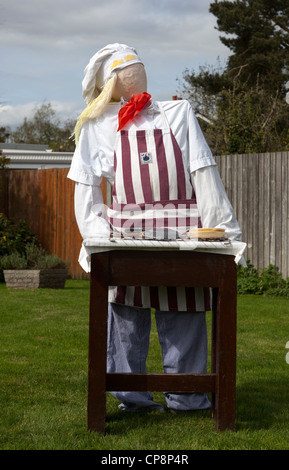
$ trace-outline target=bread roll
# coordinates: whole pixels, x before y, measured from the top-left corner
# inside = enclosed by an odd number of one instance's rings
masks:
[[[191,238],[195,238],[200,240],[209,239],[219,239],[224,237],[225,235],[225,231],[224,229],[214,228],[202,228],[198,229],[191,229],[189,232],[189,237]]]

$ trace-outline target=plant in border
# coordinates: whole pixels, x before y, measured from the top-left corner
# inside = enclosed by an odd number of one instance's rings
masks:
[[[35,241],[36,241],[36,236],[32,234],[26,222],[22,220],[17,223],[7,218],[4,214],[0,213],[0,256],[7,255],[12,253],[17,252],[23,255],[25,254],[25,249],[26,245]]]
[[[47,253],[44,248],[38,245],[33,241],[32,243],[28,243],[25,248],[25,253],[24,255],[20,253],[16,252],[6,255],[1,258],[0,265],[3,270],[7,270],[44,269],[53,269],[66,268],[68,267],[68,263],[64,261],[56,255],[52,255]]]
[[[289,297],[289,278],[283,280],[282,274],[277,266],[271,264],[263,269],[256,269],[248,258],[247,263],[247,267],[238,266],[237,289],[238,294],[248,294],[263,295],[282,296]]]

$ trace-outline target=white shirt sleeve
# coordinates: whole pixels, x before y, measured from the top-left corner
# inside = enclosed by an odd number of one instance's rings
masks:
[[[107,178],[112,185],[114,177],[114,147],[116,132],[117,116],[115,108],[112,106],[106,114],[97,121],[89,121],[84,124],[81,130],[78,146],[76,148],[73,157],[70,170],[67,177],[82,184],[99,186],[103,176]]]
[[[216,165],[216,163],[214,159],[211,151],[206,141],[197,119],[192,108],[188,103],[187,110],[188,134],[189,162],[190,172],[193,172],[199,169],[207,166]]]
[[[98,143],[94,141],[96,140],[92,131],[92,125],[90,122],[85,124],[81,130],[79,142],[74,153],[70,169],[68,174],[68,178],[80,183],[88,185],[100,185],[102,177],[101,159],[100,158],[98,148]]]
[[[191,180],[195,190],[197,202],[203,228],[220,228],[225,229],[227,237],[232,240],[241,240],[242,233],[238,223],[233,209],[227,195],[219,173],[216,166],[208,166],[191,173]]]
[[[110,231],[110,225],[105,219],[105,207],[101,190],[99,186],[88,185],[77,182],[76,181],[75,186],[74,205],[75,203],[75,216],[81,235],[83,239],[95,237],[101,238],[105,237],[105,238],[109,237]]]
[[[110,226],[105,218],[106,208],[103,202],[103,198],[100,186],[103,176],[112,183],[114,178],[114,168],[113,151],[114,147],[115,131],[117,115],[115,111],[115,107],[111,107],[107,119],[100,119],[99,122],[89,121],[83,125],[80,135],[79,143],[75,151],[68,177],[75,181],[74,204],[76,221],[83,239],[94,237],[108,237],[110,233]]]

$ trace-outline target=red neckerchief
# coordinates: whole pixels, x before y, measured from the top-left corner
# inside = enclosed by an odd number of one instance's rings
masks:
[[[122,107],[119,112],[119,124],[118,131],[122,129],[128,122],[133,120],[138,113],[142,111],[142,110],[151,98],[151,95],[145,92],[144,93],[133,96],[129,101],[129,102]]]

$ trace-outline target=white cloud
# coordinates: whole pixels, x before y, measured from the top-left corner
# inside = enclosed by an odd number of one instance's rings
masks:
[[[8,105],[0,106],[0,126],[9,126],[13,130],[17,127],[23,124],[24,118],[31,119],[40,103],[35,102],[31,102],[21,105],[14,106]],[[51,102],[51,106],[56,113],[56,117],[61,121],[65,121],[69,119],[76,119],[81,111],[77,103],[69,102]]]
[[[16,126],[21,125],[25,117],[29,116],[36,107],[37,103],[27,103],[27,104],[16,106],[5,105],[0,107],[0,126]]]
[[[83,70],[92,55],[99,49],[109,43],[117,42],[128,44],[135,47],[145,63],[151,93],[155,99],[171,99],[178,87],[176,79],[182,77],[185,68],[196,69],[206,63],[215,64],[218,56],[226,58],[229,52],[218,39],[218,33],[215,29],[215,17],[209,13],[209,6],[212,0],[121,0],[109,0],[105,2],[97,0],[35,0],[28,0],[21,2],[14,0],[0,0],[0,48],[1,52],[0,75],[0,104],[5,105],[5,115],[12,123],[12,115],[16,119],[31,107],[31,103],[53,102],[66,105],[72,102],[75,109],[82,109],[81,83],[83,76]],[[3,107],[0,116],[1,121],[4,114]]]
[[[21,2],[2,0],[2,13],[3,19],[0,31],[0,41],[1,45],[15,46],[42,50],[46,48],[67,51],[77,51],[87,47],[96,50],[108,43],[125,41],[143,49],[147,48],[151,52],[161,48],[165,50],[182,54],[186,51],[191,51],[193,43],[198,42],[198,47],[206,47],[211,38],[216,36],[214,29],[214,17],[208,13],[210,1],[198,0],[192,2],[188,0],[179,1],[171,0],[162,1],[158,0],[148,0],[144,2],[140,0],[109,0],[102,2],[91,0],[52,0],[48,2],[41,0],[32,0]]]

